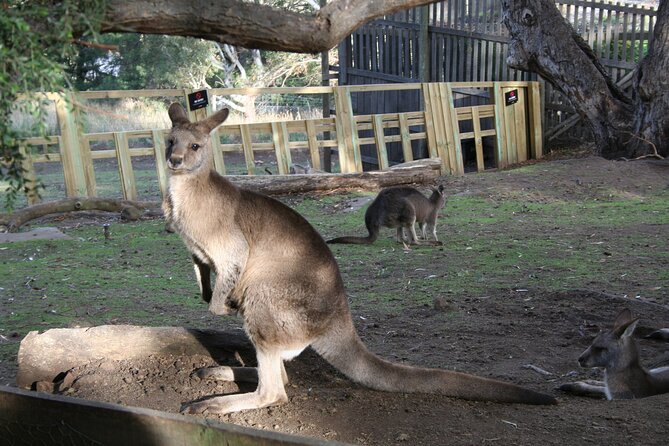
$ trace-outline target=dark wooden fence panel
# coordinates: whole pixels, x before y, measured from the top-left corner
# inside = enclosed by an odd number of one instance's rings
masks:
[[[360,28],[340,44],[339,85],[348,85],[397,82],[464,82],[537,80],[537,75],[508,68],[507,61],[509,34],[502,22],[502,3],[498,0],[449,0],[383,17]],[[556,5],[565,18],[593,49],[614,80],[624,88],[629,88],[634,68],[651,43],[657,12],[652,8],[617,2],[596,2],[588,0],[559,0]],[[570,135],[581,137],[588,135],[588,130],[580,124],[568,99],[546,83],[544,97],[544,132],[548,139],[556,138],[568,129]],[[354,100],[354,112],[359,113],[387,113],[420,109],[419,97],[402,97],[390,92],[384,92],[382,99]],[[420,57],[422,45],[429,58],[422,74]],[[427,38],[421,37],[421,25],[427,26]]]

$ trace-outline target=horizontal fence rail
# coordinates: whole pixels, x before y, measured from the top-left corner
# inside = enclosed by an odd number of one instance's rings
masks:
[[[538,80],[535,74],[511,69],[506,63],[509,39],[508,31],[502,22],[502,2],[495,0],[448,0],[386,16],[368,23],[355,31],[339,44],[339,85],[355,84],[430,82],[471,82],[525,80]],[[559,0],[554,3],[565,18],[593,50],[614,81],[625,90],[631,85],[632,72],[652,41],[656,18],[656,10],[642,5],[614,2],[582,0]],[[547,140],[554,139],[576,125],[580,120],[567,98],[546,82],[544,96],[544,129]],[[376,112],[388,113],[398,111],[405,105],[406,98],[395,101],[391,95],[380,101],[384,108]],[[575,136],[585,136],[589,131],[582,126],[569,132]],[[414,96],[410,100],[418,104],[420,97]]]
[[[334,98],[335,116],[323,118],[224,124],[212,133],[214,167],[220,173],[226,175],[226,158],[233,154],[243,157],[247,175],[258,174],[257,156],[261,151],[273,154],[279,174],[290,174],[294,169],[293,156],[298,151],[307,154],[310,166],[318,172],[322,169],[323,151],[333,151],[338,155],[335,170],[344,173],[362,172],[364,167],[383,170],[397,163],[408,162],[423,157],[441,158],[442,173],[461,175],[467,170],[483,171],[488,168],[499,168],[542,155],[540,88],[537,82],[421,83],[383,84],[354,86],[265,89],[210,89],[209,98],[217,95],[300,94],[331,94]],[[168,129],[154,129],[83,133],[81,119],[89,101],[131,97],[183,98],[191,91],[178,90],[117,91],[81,92],[66,97],[47,95],[55,106],[61,135],[24,138],[25,168],[31,182],[36,178],[34,163],[61,163],[67,197],[98,196],[93,160],[115,159],[118,167],[120,193],[125,200],[140,199],[132,159],[136,157],[148,157],[153,160],[160,191],[164,195],[167,189],[167,169],[165,157],[165,139]],[[420,94],[425,105],[421,110],[391,113],[353,114],[353,101],[357,96],[392,91]],[[214,112],[211,107],[188,112],[192,120],[199,120]],[[513,91],[519,100],[511,104],[505,103],[505,94]],[[415,149],[418,143],[426,146],[424,157]],[[106,149],[92,149],[95,143],[106,142]],[[363,155],[364,147],[374,148],[369,156]],[[393,144],[399,147],[397,155],[388,150]],[[28,202],[38,202],[37,195],[29,195]]]

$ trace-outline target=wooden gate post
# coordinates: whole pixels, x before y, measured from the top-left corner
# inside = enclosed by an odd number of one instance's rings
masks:
[[[363,172],[358,138],[358,132],[354,114],[353,116],[350,87],[334,87],[334,92],[336,107],[336,124],[340,163],[342,173],[346,173]]]
[[[496,137],[496,148],[495,159],[497,168],[503,168],[508,165],[507,146],[506,127],[504,105],[504,95],[501,84],[500,82],[494,82],[490,96],[494,102],[494,109]]]
[[[63,95],[57,94],[49,97],[55,101],[57,119],[59,124],[61,136],[61,143],[59,147],[63,167],[64,179],[67,197],[87,196],[88,190],[84,162],[82,159],[82,150],[79,135],[81,132],[80,124],[73,109],[75,105],[73,95]]]

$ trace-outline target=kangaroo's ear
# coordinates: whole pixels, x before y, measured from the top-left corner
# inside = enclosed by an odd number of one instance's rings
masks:
[[[184,109],[180,104],[175,102],[170,105],[168,112],[168,114],[173,125],[174,128],[178,125],[186,124],[190,122],[186,113]]]
[[[633,319],[630,309],[624,309],[618,314],[614,323],[614,332],[617,337],[627,337],[631,336],[635,329],[639,319]]]
[[[639,321],[638,317],[637,319],[635,319],[625,326],[620,337],[623,338],[631,337]]]
[[[624,325],[625,326],[629,324],[629,323],[633,321],[633,319],[631,311],[627,308],[625,308],[618,313],[616,317],[613,325],[615,330],[616,329]]]
[[[438,187],[439,194],[440,193],[442,193],[443,195],[444,190],[444,186],[440,184]]]
[[[227,118],[229,114],[229,108],[223,108],[212,115],[200,123],[205,126],[208,130],[210,132],[223,123]]]

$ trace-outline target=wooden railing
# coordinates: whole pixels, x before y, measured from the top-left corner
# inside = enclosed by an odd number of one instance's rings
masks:
[[[225,155],[235,152],[243,154],[248,175],[256,174],[255,153],[261,151],[275,152],[279,174],[288,174],[292,163],[291,151],[307,150],[314,169],[321,169],[321,150],[338,150],[339,168],[342,173],[363,172],[361,146],[375,145],[378,169],[390,167],[387,144],[401,144],[402,162],[414,161],[413,141],[424,141],[430,157],[440,157],[443,173],[464,174],[462,143],[474,140],[476,170],[484,171],[483,137],[494,137],[494,168],[542,156],[541,106],[538,82],[480,82],[476,83],[424,83],[329,87],[260,89],[209,89],[209,96],[239,94],[333,94],[336,117],[260,123],[223,124],[212,135],[215,169],[226,175]],[[80,100],[129,97],[183,96],[189,92],[182,90],[150,90],[146,91],[109,91],[77,93],[67,101],[62,96],[47,95],[55,103],[60,131],[60,136],[25,139],[26,146],[42,146],[42,152],[25,149],[27,178],[35,180],[33,163],[58,162],[62,165],[67,196],[97,196],[93,160],[108,158],[117,159],[122,194],[125,199],[136,200],[138,196],[131,158],[138,156],[154,156],[161,193],[165,193],[167,185],[164,136],[168,130],[160,129],[96,133],[80,133],[80,111],[75,109]],[[354,115],[351,94],[386,90],[418,90],[422,93],[424,110],[401,113]],[[115,149],[91,150],[91,142],[112,141]],[[504,94],[511,90],[517,90],[518,101],[511,105],[505,105]],[[191,119],[202,119],[213,111],[209,108],[189,112]],[[130,148],[129,140],[140,138],[151,142],[148,146]],[[39,200],[36,195],[28,196],[30,204]],[[58,153],[47,148],[58,145]]]

